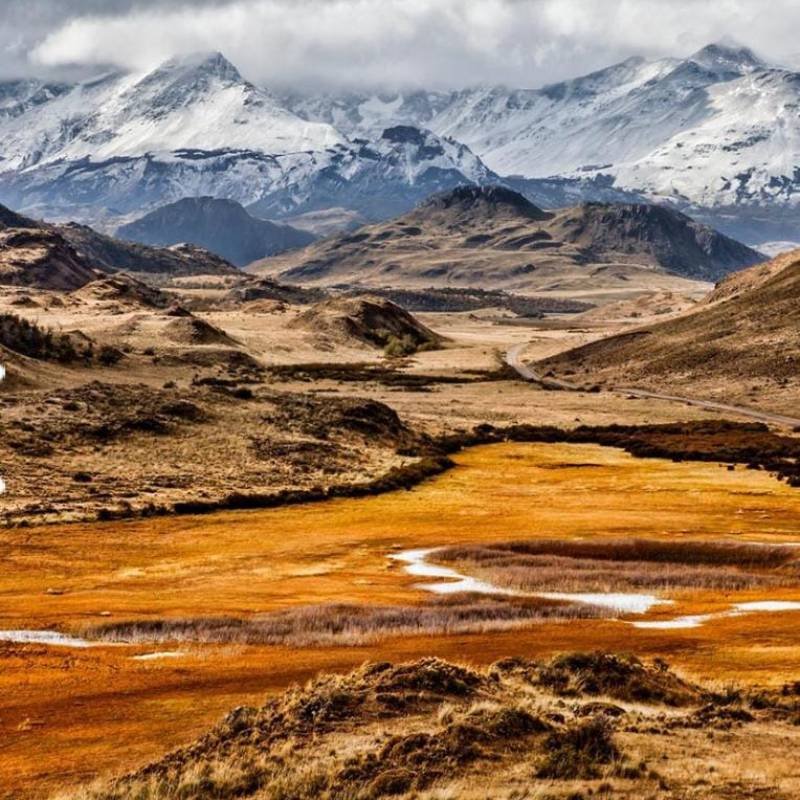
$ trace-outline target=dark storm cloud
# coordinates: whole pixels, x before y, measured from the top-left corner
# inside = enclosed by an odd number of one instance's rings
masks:
[[[648,56],[683,55],[724,36],[732,36],[780,62],[797,51],[795,32],[800,24],[800,4],[795,0],[770,0],[767,14],[763,0],[210,0],[74,0],[6,0],[0,20],[0,71],[59,70],[75,64],[97,65],[113,63],[131,69],[145,69],[169,56],[197,50],[221,50],[252,79],[271,84],[400,85],[452,86],[499,82],[533,86],[600,67],[633,54]]]

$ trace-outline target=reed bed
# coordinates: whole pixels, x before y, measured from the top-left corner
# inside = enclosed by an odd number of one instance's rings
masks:
[[[434,559],[498,586],[533,592],[600,592],[684,589],[740,590],[756,587],[796,585],[800,580],[800,562],[793,548],[732,543],[678,542],[634,539],[609,541],[545,540],[453,547],[435,552]]]
[[[120,643],[157,643],[174,642],[235,643],[298,646],[359,646],[388,636],[483,633],[507,630],[540,622],[597,618],[611,615],[608,610],[580,603],[475,599],[466,596],[450,598],[419,606],[382,606],[376,607],[338,604],[307,606],[248,618],[212,617],[147,620],[114,623],[88,628],[83,633],[87,638]]]

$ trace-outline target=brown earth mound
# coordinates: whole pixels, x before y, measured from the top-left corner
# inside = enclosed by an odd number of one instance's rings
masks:
[[[235,303],[249,303],[267,300],[290,304],[310,304],[325,300],[326,293],[319,289],[305,289],[301,287],[281,283],[268,278],[256,279],[251,278],[248,282],[230,290],[226,296],[226,300]]]
[[[55,290],[74,290],[96,279],[96,273],[58,233],[42,228],[8,228],[0,231],[0,284]]]
[[[78,289],[72,293],[72,297],[80,301],[105,307],[112,306],[129,309],[144,308],[151,309],[167,307],[172,301],[169,295],[157,289],[153,288],[130,276],[120,273],[115,275],[100,278]]]
[[[421,323],[412,315],[394,303],[384,298],[365,296],[361,297],[340,297],[322,301],[296,318],[291,325],[335,343],[366,345],[374,347],[388,347],[398,341],[406,352],[439,347],[443,341],[441,337]]]
[[[41,377],[41,366],[33,359],[24,356],[0,344],[0,363],[5,371],[5,377],[0,382],[0,395],[6,395],[25,388],[36,383]]]
[[[716,696],[682,680],[664,663],[645,664],[634,658],[595,653],[565,655],[544,663],[509,658],[481,671],[430,658],[407,664],[371,663],[347,675],[323,675],[301,688],[292,689],[260,708],[238,707],[208,734],[151,765],[80,796],[86,800],[165,800],[169,798],[350,798],[360,800],[394,796],[427,798],[546,797],[557,798],[599,796],[651,797],[657,800],[686,795],[713,749],[716,768],[702,784],[726,786],[731,770],[739,776],[740,793],[703,793],[709,797],[750,798],[768,762],[761,762],[758,777],[743,774],[740,756],[757,741],[770,729],[776,738],[792,728],[779,720],[786,698],[759,697],[759,706],[734,692]],[[712,727],[727,731],[724,747],[708,732]]]
[[[222,345],[234,347],[239,346],[239,342],[221,329],[191,314],[177,316],[164,327],[164,334],[169,340],[177,344],[186,345]]]

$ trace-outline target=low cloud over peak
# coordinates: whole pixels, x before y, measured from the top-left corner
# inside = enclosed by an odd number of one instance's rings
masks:
[[[773,0],[766,15],[761,0],[603,0],[407,0],[77,0],[8,0],[0,26],[0,69],[7,74],[39,71],[55,73],[75,65],[117,65],[130,69],[147,69],[172,56],[204,50],[221,50],[249,79],[277,86],[408,86],[449,87],[493,83],[536,86],[601,67],[634,54],[648,56],[685,55],[723,36],[733,37],[778,62],[796,51],[794,32],[800,24],[800,8],[794,0]]]

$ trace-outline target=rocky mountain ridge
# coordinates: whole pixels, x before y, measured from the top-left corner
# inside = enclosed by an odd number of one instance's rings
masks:
[[[538,89],[487,87],[446,92],[272,92],[249,83],[219,52],[172,59],[146,75],[111,73],[72,86],[22,80],[0,84],[0,201],[34,215],[94,222],[107,212],[117,223],[183,197],[210,195],[240,202],[264,218],[280,218],[338,207],[378,220],[408,211],[428,194],[463,184],[503,183],[550,209],[588,201],[650,200],[670,204],[749,242],[790,240],[798,222],[800,128],[795,111],[800,100],[800,74],[765,63],[746,48],[714,43],[686,58],[630,59],[594,73]]]

